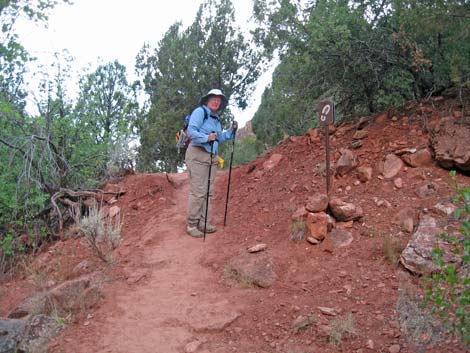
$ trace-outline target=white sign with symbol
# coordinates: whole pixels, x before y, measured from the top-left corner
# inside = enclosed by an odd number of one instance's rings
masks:
[[[318,104],[317,110],[320,117],[320,124],[323,125],[328,125],[334,123],[334,103],[330,101],[323,101]]]

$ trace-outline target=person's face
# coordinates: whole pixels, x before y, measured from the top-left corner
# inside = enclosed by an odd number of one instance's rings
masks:
[[[222,101],[221,97],[217,96],[210,96],[208,100],[207,106],[212,112],[216,112],[220,108]]]

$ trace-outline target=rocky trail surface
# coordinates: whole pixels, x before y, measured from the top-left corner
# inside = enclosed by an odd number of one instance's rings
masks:
[[[213,204],[216,233],[207,235],[206,240],[192,238],[184,233],[188,185],[187,174],[132,174],[106,185],[105,190],[120,190],[122,195],[103,206],[108,217],[122,216],[121,243],[113,253],[113,261],[108,265],[96,258],[81,237],[70,237],[43,250],[18,278],[5,283],[0,294],[0,316],[24,322],[38,312],[27,301],[41,291],[54,305],[55,321],[64,324],[45,345],[48,352],[95,352],[224,353],[403,352],[464,352],[459,339],[445,334],[440,326],[419,304],[426,287],[424,276],[434,270],[431,253],[437,231],[454,232],[452,196],[454,191],[447,168],[458,167],[457,183],[469,187],[470,136],[455,101],[437,99],[410,105],[404,111],[360,119],[357,123],[346,123],[331,129],[332,165],[331,193],[326,195],[324,134],[321,129],[311,129],[306,135],[288,137],[265,155],[246,165],[233,169],[227,225],[223,224],[228,171],[218,172]],[[69,304],[70,293],[63,290],[64,284],[81,283],[75,303]],[[444,131],[454,131],[454,139],[448,139]],[[458,264],[458,260],[449,255],[446,259]]]

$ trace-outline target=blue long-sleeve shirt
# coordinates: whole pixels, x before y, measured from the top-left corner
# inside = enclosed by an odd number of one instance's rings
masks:
[[[228,129],[222,132],[222,127],[220,122],[218,116],[213,113],[205,106],[200,106],[193,111],[190,118],[188,129],[188,133],[190,140],[190,146],[196,146],[203,147],[209,154],[211,151],[211,144],[207,141],[210,133],[214,131],[217,135],[217,139],[214,141],[213,146],[212,153],[218,154],[218,147],[219,143],[232,139],[233,135],[231,129]],[[207,114],[208,118],[204,119],[205,114]]]

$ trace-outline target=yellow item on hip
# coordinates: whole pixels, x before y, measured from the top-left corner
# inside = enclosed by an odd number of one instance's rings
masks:
[[[224,167],[224,161],[219,155],[218,160],[218,168],[221,169]]]

